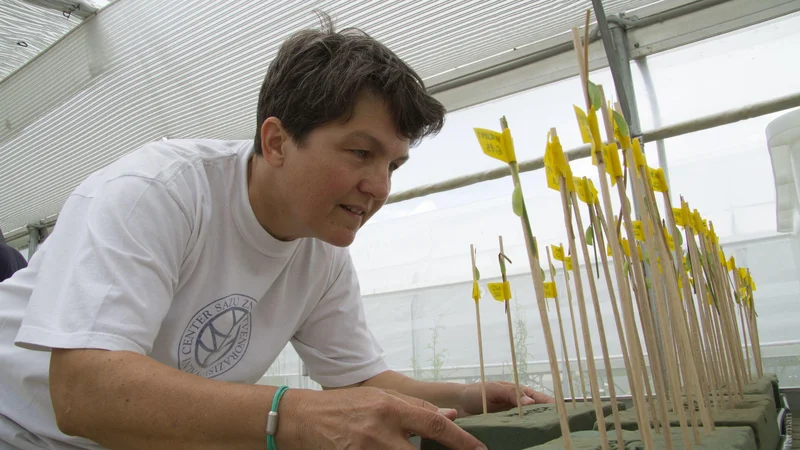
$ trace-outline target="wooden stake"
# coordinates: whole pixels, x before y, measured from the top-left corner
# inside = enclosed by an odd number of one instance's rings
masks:
[[[474,299],[477,323],[478,343],[480,363],[481,387],[483,414],[487,415],[487,404],[484,365],[482,345],[482,336],[479,303],[478,297]],[[474,244],[473,246],[471,243],[470,250],[472,265],[473,285],[477,284],[477,279]]]
[[[763,377],[763,364],[761,354],[760,339],[758,329],[757,317],[754,304],[754,296],[751,287],[746,286],[750,300],[750,308],[751,328],[754,333],[753,346],[756,363],[757,374],[759,378]],[[750,277],[750,272],[747,268],[748,277]]]
[[[585,240],[581,216],[578,206],[577,196],[573,191],[571,195],[573,208],[575,212],[576,223],[580,231],[579,238],[586,266],[589,285],[596,316],[605,370],[608,380],[610,398],[618,445],[621,449],[625,447],[620,420],[612,371],[610,363],[600,307],[591,267],[591,261]],[[580,77],[588,112],[591,108],[591,101],[588,90],[588,40],[585,49],[582,44],[578,28],[572,28],[573,41],[579,63],[578,62]],[[590,11],[587,11],[587,34],[588,32],[588,23]],[[643,434],[649,433],[648,428],[642,430]],[[579,62],[584,60],[583,65]]]
[[[690,407],[689,411],[696,440],[699,444],[699,434],[697,434],[697,421],[694,407],[691,397],[695,398],[700,411],[706,435],[710,435],[714,427],[714,423],[709,411],[708,400],[708,395],[703,389],[703,385],[696,362],[696,353],[692,344],[677,286],[677,278],[674,265],[668,262],[672,260],[663,231],[653,191],[649,186],[649,179],[643,173],[643,184],[648,187],[645,191],[649,203],[652,207],[645,211],[652,223],[652,227],[645,226],[646,235],[652,231],[654,240],[652,244],[663,263],[663,277],[654,276],[658,281],[663,279],[667,294],[667,306],[669,310],[669,316],[673,329],[677,335],[676,344],[680,350],[677,355],[686,388],[686,394]],[[651,256],[651,267],[653,262]]]
[[[557,295],[554,299],[557,315],[560,335],[561,337],[562,347],[570,391],[572,404],[573,408],[577,408],[577,403],[575,397],[574,387],[571,372],[567,347],[563,326],[562,317],[560,311],[559,300]],[[548,249],[547,254],[551,282],[555,285],[555,279],[552,273],[553,267],[549,250]]]
[[[749,331],[745,325],[745,315],[742,303],[740,301],[739,306],[739,315],[741,323],[742,333],[744,342],[743,342],[746,354],[747,373],[748,381],[752,381],[751,361],[750,356],[750,352],[748,346],[748,335]]]
[[[593,404],[598,422],[603,421],[605,416],[600,395],[590,334],[581,278],[579,269],[580,265],[577,258],[577,252],[574,233],[571,221],[570,202],[566,189],[566,183],[563,176],[559,176],[560,191],[562,198],[562,205],[570,252],[573,257],[573,276],[575,284],[578,307],[586,355],[589,381]],[[601,445],[603,450],[609,450],[607,432],[604,426],[599,426],[600,438]]]
[[[746,303],[745,298],[740,298],[739,307],[743,333],[745,337],[745,350],[747,350],[747,340],[749,335],[750,345],[753,351],[753,358],[755,361],[755,348],[753,344],[753,334],[752,329],[747,311],[749,311],[749,306],[744,306],[750,302]],[[735,292],[739,293],[740,291],[739,278],[737,269],[734,267],[732,273]],[[752,380],[752,376],[751,363],[748,350],[747,354],[748,356],[747,367],[749,381]]]
[[[728,406],[732,408],[731,378],[727,367],[724,347],[717,324],[717,316],[715,309],[708,304],[710,296],[707,290],[706,278],[701,261],[694,234],[694,230],[690,223],[685,228],[687,248],[688,249],[695,286],[699,293],[698,303],[706,317],[707,326],[706,330],[706,334],[710,336],[717,356],[717,361],[719,365],[720,382],[725,384],[726,390],[728,390]],[[681,198],[682,209],[685,204]]]
[[[727,265],[724,272],[725,279],[732,288],[734,298],[739,300],[735,302],[738,306],[739,316],[741,328],[741,336],[743,340],[743,344],[746,358],[746,381],[748,382],[752,380],[751,362],[750,355],[750,351],[748,347],[748,340],[749,330],[745,324],[744,310],[743,306],[744,300],[739,294],[739,290],[733,283],[727,272]],[[737,307],[733,306],[734,316],[735,316]],[[735,268],[734,269],[734,276],[737,275]]]
[[[581,360],[580,347],[577,330],[578,325],[577,324],[574,313],[571,289],[569,282],[569,278],[565,257],[565,261],[562,261],[562,265],[564,273],[564,276],[568,299],[568,303],[572,326],[573,336],[580,379],[583,398],[585,403],[588,399],[585,385],[584,374]]]
[[[531,273],[536,294],[538,307],[546,344],[551,373],[554,385],[554,391],[556,402],[565,449],[572,450],[572,444],[563,393],[563,388],[558,367],[557,357],[554,347],[552,334],[547,314],[544,293],[542,270],[539,262],[537,246],[534,239],[523,197],[522,202],[522,212],[521,221]],[[521,190],[521,185],[518,166],[516,161],[511,161],[509,166],[515,188]],[[504,116],[500,122],[504,131],[508,127]]]
[[[705,256],[702,261],[708,272],[712,288],[712,292],[717,295],[717,299],[716,306],[718,313],[719,324],[725,349],[725,354],[731,375],[731,396],[739,396],[743,401],[743,384],[740,373],[737,366],[736,351],[738,344],[730,328],[730,320],[727,313],[724,286],[722,286],[718,277],[718,271],[716,271],[713,262],[717,259],[716,255],[712,256],[710,254],[709,246],[706,242],[706,236],[700,233],[700,247],[702,252]]]
[[[521,391],[518,378],[518,371],[515,352],[515,347],[512,322],[511,314],[511,310],[508,297],[504,301],[507,320],[512,361],[514,382],[516,387],[516,393],[518,404],[519,417],[521,418],[523,414],[521,404],[519,400],[521,397]],[[499,240],[500,252],[498,256],[500,262],[502,279],[504,292],[505,292],[505,283],[507,282],[503,259],[506,258],[504,251],[502,236],[499,236]]]
[[[606,248],[603,233],[609,234],[610,226],[606,224],[599,204],[594,204],[595,213],[590,215],[595,228],[597,239],[596,245],[601,249],[600,253],[605,279],[607,284],[614,317],[626,371],[629,376],[631,392],[635,407],[639,429],[650,434],[645,429],[649,430],[650,421],[644,395],[641,389],[641,379],[648,385],[646,391],[650,390],[646,375],[642,375],[641,371],[644,367],[643,362],[644,358],[641,352],[641,346],[635,324],[628,334],[628,338],[632,343],[631,347],[639,350],[636,357],[638,365],[631,364],[626,338],[618,309],[606,253],[602,250]],[[620,262],[615,261],[615,274],[617,277],[620,296],[630,295],[630,291],[623,293],[623,289],[628,290],[628,284],[625,280],[622,267],[618,272],[616,267]],[[650,404],[654,411],[654,405],[652,401],[652,396],[649,396]],[[624,263],[624,253],[620,255]]]
[[[687,309],[684,304],[680,304],[682,314],[687,317],[690,329],[690,342],[695,358],[694,362],[699,380],[699,394],[702,402],[708,401],[710,393],[710,378],[706,376],[705,368],[709,364],[702,346],[702,338],[697,318],[695,314],[695,309],[689,281],[686,272],[682,269],[683,253],[681,245],[675,245],[674,264],[670,267],[676,267],[678,278],[682,285],[685,304],[689,304]],[[679,232],[676,226],[671,200],[668,192],[662,192],[663,196],[665,215],[667,219],[667,228],[675,235]],[[704,422],[704,427],[714,429],[713,417],[709,414],[710,423]],[[717,395],[715,386],[712,394]]]
[[[744,400],[744,386],[746,378],[746,371],[744,365],[744,357],[741,346],[741,341],[735,316],[732,306],[734,302],[729,283],[727,283],[727,277],[723,271],[723,267],[724,261],[720,261],[720,250],[718,245],[712,241],[710,237],[706,236],[704,240],[709,248],[711,258],[709,265],[717,285],[718,298],[725,322],[725,328],[727,329],[730,346],[737,383],[737,390],[740,400]],[[710,228],[709,232],[709,236],[714,236],[713,223],[709,223]]]

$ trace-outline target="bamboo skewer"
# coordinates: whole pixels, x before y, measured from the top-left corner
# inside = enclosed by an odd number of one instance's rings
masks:
[[[710,252],[713,252],[712,264],[721,294],[719,296],[722,303],[722,307],[731,343],[731,348],[733,355],[737,378],[737,392],[740,400],[744,401],[744,388],[747,381],[744,352],[741,343],[741,338],[736,320],[734,296],[724,270],[723,262],[719,261],[724,258],[717,242],[716,234],[714,233],[713,224],[709,222],[709,233],[711,237],[707,243],[711,248]]]
[[[591,267],[591,261],[583,232],[584,228],[582,222],[577,200],[577,196],[573,191],[571,195],[576,223],[580,231],[579,237],[586,266],[590,291],[595,311],[604,363],[608,381],[610,398],[618,445],[621,449],[625,447],[620,420],[612,371],[609,358],[602,317]],[[578,61],[581,83],[588,112],[591,108],[591,101],[588,90],[588,48],[583,48],[578,28],[572,28],[573,41]],[[586,31],[588,34],[588,24],[591,12],[587,10],[586,25]],[[649,426],[642,429],[643,435],[649,436]],[[600,179],[602,187],[604,179]],[[644,391],[640,389],[638,393]]]
[[[598,174],[600,178],[601,189],[608,219],[608,223],[613,224],[614,220],[608,185],[605,176],[605,163],[602,151],[596,155]],[[619,257],[615,262],[615,269],[619,286],[627,286],[620,262],[624,261],[624,256],[619,240],[619,236],[615,233],[607,233],[612,244]],[[624,217],[630,224],[630,216],[627,197],[624,188],[622,176],[617,176],[615,180],[618,186],[618,191],[623,207]],[[607,108],[602,107],[602,111],[608,140],[613,142],[614,134]],[[629,291],[620,289],[623,297],[623,304],[632,304]],[[662,418],[666,424],[666,435],[669,436],[669,424],[666,409],[662,409]],[[631,306],[631,318],[636,347],[641,348],[638,344],[638,335],[635,331],[635,324]],[[602,106],[606,104],[602,86],[598,87]],[[639,426],[644,434],[649,434],[649,422],[644,426]],[[653,410],[653,420],[657,431],[658,429],[658,420]],[[639,406],[642,410],[642,415],[647,418],[646,411],[643,407]],[[671,445],[671,436],[666,438],[669,447]],[[637,357],[642,350],[636,350]],[[649,384],[644,376],[645,382],[649,389]],[[642,377],[635,376],[636,381]],[[651,401],[651,408],[655,408]],[[645,436],[646,441],[650,436]],[[588,108],[592,106],[587,104]]]
[[[743,353],[741,345],[741,338],[736,320],[733,297],[724,268],[725,261],[720,257],[721,253],[714,230],[713,223],[709,222],[709,233],[711,237],[709,243],[711,247],[712,259],[712,266],[720,287],[721,292],[720,296],[729,331],[731,342],[731,348],[734,355],[734,360],[737,370],[738,391],[741,400],[744,400],[744,385],[747,379]]]
[[[710,387],[710,377],[706,376],[707,359],[702,344],[702,340],[693,300],[688,279],[686,275],[685,271],[681,270],[683,257],[682,247],[679,245],[675,245],[674,261],[675,265],[670,267],[677,267],[677,275],[683,289],[684,300],[688,307],[684,308],[684,304],[680,305],[683,313],[687,317],[691,336],[689,340],[693,350],[695,359],[694,362],[699,380],[699,395],[703,402],[708,401],[711,388],[714,395],[717,395],[716,387]],[[668,192],[662,192],[665,208],[665,215],[667,220],[668,230],[672,230],[672,234],[676,235],[677,229],[670,197]],[[709,417],[710,424],[704,420],[704,426],[713,428],[713,417]]]
[[[750,310],[751,299],[746,295],[740,299],[740,305],[741,313],[747,327],[747,336],[749,336],[751,349],[753,354],[753,364],[756,365],[756,371],[758,366],[756,355],[756,347],[754,339],[753,328],[751,323]],[[739,293],[741,288],[739,281],[739,276],[738,271],[734,265],[732,273],[734,288]],[[750,369],[749,364],[748,362],[748,369]]]
[[[565,449],[572,450],[572,444],[567,417],[561,380],[558,367],[557,358],[553,343],[553,339],[547,315],[543,284],[543,278],[537,250],[523,198],[521,202],[522,206],[521,223],[526,244],[526,248],[536,295],[538,307],[546,344],[551,373],[554,385],[554,391],[562,435],[564,442]],[[519,171],[516,161],[509,161],[509,167],[515,188],[521,190]],[[505,116],[501,120],[501,126],[504,131],[508,128]]]
[[[671,448],[671,427],[667,409],[667,388],[662,376],[661,360],[658,356],[660,352],[655,334],[655,327],[654,318],[648,300],[648,291],[637,247],[633,244],[631,248],[631,255],[634,277],[631,281],[637,301],[638,309],[643,328],[644,335],[648,348],[648,354],[651,364],[658,404],[658,411],[661,422],[664,427],[664,437],[667,448]],[[632,221],[630,215],[630,209],[625,188],[618,177],[617,182],[618,193],[622,206],[623,223],[631,242],[635,243]],[[634,193],[641,192],[642,187],[637,184],[637,177],[635,169],[635,161],[632,149],[628,146],[622,146],[626,153],[626,159]],[[605,177],[604,168],[600,164],[601,159],[598,159],[598,172],[601,176],[601,188]],[[612,236],[611,241],[621,256],[622,254],[621,246],[616,238]],[[610,206],[610,194],[606,185],[604,196],[604,202]],[[613,218],[607,209],[606,214]],[[672,361],[668,357],[665,362]],[[687,436],[684,431],[685,442]],[[685,428],[685,420],[682,424]],[[653,417],[654,422],[658,419]]]
[[[610,399],[617,437],[621,444],[624,449],[624,442],[618,408],[612,370],[609,358],[605,331],[601,313],[597,291],[591,267],[591,261],[588,249],[584,235],[580,232],[579,239],[585,263],[589,287],[597,323],[603,357],[604,365],[608,382]],[[584,229],[578,206],[578,199],[576,193],[571,193],[572,202],[576,223],[579,230]]]
[[[731,390],[731,375],[728,369],[724,348],[724,344],[722,341],[718,324],[717,315],[712,307],[709,303],[711,295],[707,290],[707,284],[705,280],[705,274],[700,258],[699,252],[695,238],[693,226],[690,223],[685,228],[687,246],[696,289],[699,291],[699,298],[698,303],[701,308],[706,320],[707,324],[706,334],[711,338],[717,357],[716,359],[719,367],[720,378],[720,382],[724,383],[726,391],[728,391],[728,407],[733,407]],[[688,210],[688,206],[682,201],[682,208]]]
[[[568,303],[572,327],[577,362],[580,378],[582,392],[584,403],[588,398],[584,378],[584,373],[581,360],[580,347],[579,338],[578,340],[577,324],[574,313],[572,295],[566,261],[566,255],[565,259],[562,263],[566,288],[568,299]]]
[[[584,298],[582,282],[579,270],[580,265],[575,258],[572,263],[573,267],[573,277],[575,281],[576,294],[581,325],[586,353],[588,375],[592,399],[598,420],[604,416],[601,398],[598,385],[597,376],[589,328],[588,318]],[[570,203],[566,188],[566,183],[563,176],[559,176],[559,181],[562,200],[562,206],[567,234],[567,238],[571,255],[577,255],[574,233],[571,221]],[[599,428],[602,450],[609,450],[607,433],[605,427],[601,426]]]
[[[657,253],[653,247],[654,237],[647,230],[651,227],[645,226],[645,238],[644,242],[649,258],[648,262],[657,311],[657,319],[662,338],[665,345],[663,346],[667,367],[667,373],[673,407],[678,416],[684,442],[684,446],[688,449],[692,448],[690,435],[686,422],[686,417],[681,398],[682,391],[678,365],[678,356],[675,351],[674,343],[677,338],[673,333],[673,329],[668,322],[667,301],[664,294],[665,287],[660,276],[657,261]],[[635,188],[633,193],[639,198],[640,204],[644,204],[644,200]],[[629,239],[633,239],[633,235],[629,235]],[[643,216],[643,223],[647,220]]]
[[[746,330],[745,323],[744,311],[741,299],[739,305],[739,315],[741,323],[743,341],[746,355],[747,372],[748,380],[752,380],[750,353],[748,346],[748,333],[744,331]]]
[[[752,376],[750,352],[749,344],[748,342],[749,330],[745,324],[745,318],[743,306],[744,300],[740,294],[739,290],[728,275],[727,271],[733,269],[734,275],[736,275],[735,265],[730,267],[726,266],[724,269],[724,277],[733,291],[733,295],[736,305],[738,305],[738,315],[740,320],[742,343],[744,347],[746,372],[746,381],[748,382],[752,380]],[[737,307],[732,305],[732,307],[735,317]],[[731,261],[733,261],[733,257],[731,257]]]
[[[481,389],[483,414],[487,415],[487,403],[485,379],[484,363],[482,343],[482,338],[480,314],[479,301],[479,292],[477,293],[473,293],[476,313],[479,354],[480,363]],[[473,286],[477,286],[477,277],[474,245],[470,245],[470,251],[472,263]]]
[[[644,380],[653,415],[656,416],[647,378],[640,373],[644,366],[641,362],[644,355],[637,354],[637,360],[641,364],[637,365],[632,365],[629,351],[619,313],[617,303],[606,254],[601,251],[601,260],[605,278],[609,291],[610,299],[626,371],[632,377],[633,383],[629,383],[636,410],[639,429],[650,428],[644,394],[641,389],[640,380]],[[607,235],[610,227],[604,221],[599,204],[594,204],[595,214],[591,214],[595,227],[601,231],[596,233],[597,239],[596,245],[602,250],[606,247],[603,235],[604,229]],[[622,294],[622,289],[629,289],[622,276],[621,270],[618,275],[618,284],[620,291],[620,296],[630,294]],[[628,339],[639,341],[638,332],[634,328],[628,334]],[[631,346],[640,350],[641,346],[637,343]]]
[[[575,397],[574,387],[571,372],[567,347],[564,331],[558,296],[557,294],[554,300],[556,308],[558,322],[562,345],[562,350],[564,355],[565,365],[571,397],[571,401],[573,408],[577,408],[577,403]],[[550,276],[551,281],[555,286],[555,279],[552,272],[553,267],[549,250],[547,252],[549,271],[551,271]]]
[[[699,235],[701,252],[705,256],[701,262],[708,273],[709,284],[711,288],[712,296],[716,294],[715,308],[717,312],[714,316],[717,326],[720,331],[721,340],[724,347],[724,359],[729,372],[731,385],[729,387],[729,402],[732,407],[733,397],[741,395],[743,388],[736,365],[735,352],[733,346],[738,345],[734,342],[727,323],[727,318],[725,314],[723,294],[719,281],[715,273],[714,268],[709,259],[709,252],[705,237],[702,232],[697,235]]]
[[[756,364],[757,373],[758,377],[763,377],[763,368],[761,354],[760,340],[758,330],[757,316],[755,310],[753,293],[752,292],[752,287],[748,286],[746,288],[748,292],[751,326],[752,331],[753,329],[754,342],[753,346]],[[750,272],[747,268],[748,280],[750,277]]]
[[[507,321],[512,362],[514,383],[516,388],[516,398],[518,399],[518,410],[520,419],[523,415],[521,403],[519,401],[521,397],[521,391],[518,378],[518,372],[512,323],[509,299],[505,295],[504,303]],[[504,259],[508,258],[505,256],[502,236],[499,236],[499,242],[500,252],[498,256],[501,269],[501,273],[504,295],[505,293],[505,286],[507,282]]]
[[[647,235],[650,230],[654,235],[653,244],[657,253],[664,262],[663,267],[663,277],[653,276],[658,281],[663,279],[667,292],[667,306],[669,310],[673,329],[677,332],[678,338],[676,345],[681,349],[677,354],[681,370],[684,374],[684,382],[686,386],[686,392],[695,440],[699,442],[695,410],[694,406],[691,401],[691,396],[695,397],[700,413],[706,435],[710,434],[714,426],[709,410],[707,393],[703,390],[703,386],[696,363],[695,355],[687,325],[684,319],[683,308],[677,286],[677,279],[674,267],[671,263],[672,257],[668,249],[665,237],[661,234],[655,236],[656,231],[664,232],[660,226],[661,222],[652,188],[648,187],[643,192],[648,196],[647,200],[652,207],[647,212],[654,227],[644,226]],[[649,178],[642,174],[643,184],[649,186]],[[651,257],[651,267],[653,262]]]

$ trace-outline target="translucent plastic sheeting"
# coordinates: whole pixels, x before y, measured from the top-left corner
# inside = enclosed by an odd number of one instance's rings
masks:
[[[391,368],[419,379],[470,382],[479,379],[476,319],[470,280],[436,287],[365,296],[365,308],[371,330],[384,349],[387,362]],[[783,386],[797,385],[800,379],[800,361],[791,358],[800,348],[796,319],[800,310],[796,300],[800,294],[798,242],[796,236],[779,235],[725,244],[727,254],[735,256],[739,264],[750,267],[758,288],[755,294],[766,371],[780,373]],[[546,391],[552,389],[545,345],[530,274],[520,274],[509,277],[513,289],[512,314],[518,363],[522,381]],[[497,281],[498,268],[488,261],[480,265],[482,296],[480,303],[486,377],[491,380],[511,380],[511,358],[507,324],[503,304],[495,301],[488,294],[485,283]],[[602,276],[596,282],[615,383],[620,394],[629,392],[607,286]],[[301,376],[300,362],[292,348],[288,346],[263,382],[277,381],[290,383],[294,386],[314,386],[313,382]],[[579,389],[572,328],[562,267],[557,263],[556,280],[567,346],[575,387]],[[599,371],[604,373],[599,336],[584,266],[581,271],[586,297],[593,350]],[[548,312],[566,390],[566,375],[555,307],[551,298]],[[573,280],[571,283],[584,371],[586,358]]]
[[[800,79],[796,75],[800,67],[796,58],[787,58],[787,49],[800,48],[800,16],[796,14],[650,57],[647,63],[657,98],[661,125],[668,125],[800,91]],[[499,166],[499,162],[487,158],[480,151],[472,129],[478,127],[500,130],[499,117],[506,115],[513,134],[519,159],[531,159],[543,155],[546,134],[550,127],[556,127],[566,150],[582,144],[571,105],[585,106],[579,81],[573,78],[450,114],[445,128],[439,136],[424,142],[412,152],[410,161],[395,176],[393,188],[396,192]],[[633,63],[632,72],[641,123],[644,130],[654,129],[656,124],[641,70]],[[595,83],[604,85],[607,99],[616,98],[609,70],[605,69],[589,75]],[[698,150],[694,147],[673,145],[668,148],[671,158],[694,160]],[[729,141],[707,145],[705,151],[727,153],[738,144]],[[763,139],[763,128],[747,139]],[[657,164],[657,158],[652,158],[650,164]]]

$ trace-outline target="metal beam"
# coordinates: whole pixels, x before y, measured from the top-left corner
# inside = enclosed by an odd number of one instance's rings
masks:
[[[28,261],[32,258],[34,254],[37,249],[40,238],[40,233],[39,228],[35,226],[30,225],[27,227],[29,236],[28,245]]]
[[[628,50],[627,30],[623,26],[617,23],[610,26],[605,14],[601,0],[592,0],[595,15],[616,90],[617,96],[632,135],[637,138],[641,132],[641,128],[630,66],[630,56]]]

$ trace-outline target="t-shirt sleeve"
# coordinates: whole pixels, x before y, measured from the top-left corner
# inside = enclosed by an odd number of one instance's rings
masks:
[[[149,353],[177,288],[181,264],[192,234],[191,205],[160,181],[129,175],[111,179],[90,192],[82,192],[80,188],[68,198],[61,212],[55,229],[34,257],[42,258],[34,288],[15,343],[24,348],[47,351],[52,348],[92,348],[110,350],[126,350],[144,354]]]
[[[326,387],[340,387],[355,384],[366,380],[388,369],[383,356],[383,351],[368,328],[362,302],[358,280],[349,253],[344,252],[344,261],[332,284],[309,317],[295,334],[291,342],[300,357],[306,365],[311,379]]]

